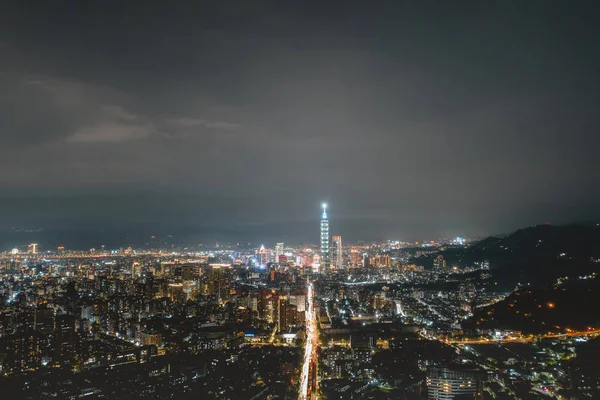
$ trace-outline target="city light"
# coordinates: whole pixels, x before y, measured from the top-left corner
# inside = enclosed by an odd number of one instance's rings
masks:
[[[193,354],[211,353],[212,361],[195,375],[216,393],[223,386],[210,375],[238,361],[247,365],[244,382],[254,382],[248,387],[238,386],[235,377],[222,376],[227,383],[224,393],[233,398],[240,393],[262,396],[276,395],[276,386],[264,382],[264,375],[292,383],[287,394],[305,400],[335,394],[337,380],[361,394],[375,387],[394,388],[379,368],[394,369],[399,357],[414,357],[403,349],[419,344],[437,359],[447,350],[455,354],[456,364],[444,363],[426,368],[424,380],[417,382],[431,392],[452,395],[461,392],[470,395],[482,388],[493,391],[479,372],[488,366],[487,346],[526,346],[557,361],[552,367],[561,372],[560,362],[580,358],[575,349],[598,338],[597,315],[582,308],[567,321],[555,312],[557,296],[596,296],[595,291],[579,289],[596,285],[598,273],[562,273],[546,288],[531,289],[529,278],[526,284],[516,283],[514,289],[497,288],[494,281],[514,277],[494,267],[494,257],[505,252],[507,240],[497,239],[489,251],[480,248],[473,260],[470,239],[463,243],[454,236],[447,239],[421,240],[421,245],[397,240],[352,243],[337,234],[330,237],[330,226],[337,226],[335,218],[330,221],[325,203],[321,217],[314,225],[313,243],[288,244],[278,240],[241,246],[222,241],[217,245],[171,250],[138,248],[131,246],[109,249],[99,245],[87,250],[70,250],[62,246],[54,250],[20,252],[26,243],[0,254],[0,293],[5,293],[2,316],[15,315],[0,339],[10,343],[0,350],[5,361],[2,372],[6,378],[48,368],[72,368],[74,360],[83,359],[82,373],[104,365],[100,355],[93,359],[71,343],[83,343],[97,354],[112,358],[107,365],[116,370],[131,363],[160,362],[163,355],[177,355],[180,350]],[[557,393],[563,374],[521,368],[519,364],[500,359],[497,380],[503,388],[512,388],[514,376],[529,376],[532,391],[543,386],[545,393]],[[29,353],[15,351],[30,337],[55,339],[40,341]],[[527,363],[544,371],[543,358],[530,357]],[[495,321],[500,316],[508,321],[501,329]],[[57,353],[54,341],[59,340],[65,351]],[[552,347],[553,340],[566,344],[558,350]],[[418,368],[410,372],[419,377],[423,371]],[[27,324],[31,315],[35,315],[35,325]],[[511,327],[514,318],[522,328]],[[453,376],[444,380],[437,376]]]
[[[308,390],[309,376],[311,372],[311,364],[316,357],[316,348],[318,345],[318,333],[316,325],[316,319],[314,314],[313,295],[313,283],[307,282],[307,301],[308,305],[306,309],[306,330],[307,336],[304,349],[303,363],[301,368],[299,400],[304,400],[308,399]]]

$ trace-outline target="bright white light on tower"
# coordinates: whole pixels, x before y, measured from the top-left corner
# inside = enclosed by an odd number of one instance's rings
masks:
[[[322,208],[325,209],[327,208],[327,204],[326,203],[322,203]]]

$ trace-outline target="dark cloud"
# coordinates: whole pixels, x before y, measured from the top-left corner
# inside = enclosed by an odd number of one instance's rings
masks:
[[[270,2],[209,2],[137,6],[133,3],[91,2],[12,2],[0,14],[0,180],[5,203],[0,216],[11,224],[59,226],[107,225],[135,229],[137,224],[205,232],[228,227],[229,234],[251,238],[310,238],[321,198],[332,202],[332,229],[350,238],[419,238],[425,235],[498,233],[543,220],[560,222],[597,217],[600,207],[598,144],[600,92],[597,5],[584,1],[572,6],[562,2],[505,2],[493,4],[477,2],[380,2],[375,6],[364,2],[283,4]]]

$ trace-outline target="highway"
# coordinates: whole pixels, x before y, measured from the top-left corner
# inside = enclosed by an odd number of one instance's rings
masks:
[[[307,280],[307,297],[306,320],[306,339],[300,381],[299,400],[307,400],[316,398],[317,386],[316,368],[317,364],[317,351],[319,338],[318,335],[316,314],[315,316],[313,297],[314,297],[313,284]],[[309,386],[309,381],[312,381],[310,387]]]
[[[590,335],[596,335],[600,334],[600,330],[591,329],[586,331],[577,331],[561,334],[549,334],[543,335],[518,338],[492,339],[478,339],[456,340],[451,340],[443,341],[450,344],[460,345],[477,344],[486,344],[509,343],[531,343],[539,339],[552,338],[557,338],[576,337]]]

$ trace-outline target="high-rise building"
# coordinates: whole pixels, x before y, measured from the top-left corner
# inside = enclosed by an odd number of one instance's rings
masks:
[[[265,248],[264,245],[261,245],[261,246],[257,253],[257,260],[259,264],[259,266],[263,267],[266,265],[267,261],[267,253]]]
[[[375,295],[373,301],[373,307],[376,309],[380,309],[384,307],[386,302],[386,300],[385,293],[379,293]]]
[[[326,210],[327,210],[327,203],[322,204],[323,211],[320,226],[320,230],[321,246],[320,250],[321,254],[321,267],[323,272],[329,272],[330,263],[329,250],[329,222]]]
[[[284,243],[280,242],[281,243],[276,243],[275,253],[275,262],[279,262],[280,256],[284,255]]]
[[[444,259],[443,255],[439,254],[434,260],[434,267],[437,269],[445,269],[446,265],[446,261]]]
[[[75,355],[77,342],[77,335],[75,331],[76,319],[73,315],[66,315],[57,316],[55,320],[55,329],[54,336],[56,356],[60,360],[65,361],[69,360]]]
[[[131,266],[131,277],[134,279],[140,276],[142,271],[142,267],[140,263],[138,262],[134,262]]]
[[[36,243],[32,243],[29,245],[30,251],[33,254],[37,254],[38,250],[38,244]]]
[[[457,366],[456,368],[438,367],[429,368],[427,375],[428,398],[431,400],[448,400],[462,398],[482,399],[482,388],[485,377],[485,373],[479,370]]]
[[[306,308],[306,295],[290,295],[289,298],[289,303],[295,306],[296,306],[298,312],[304,312]]]
[[[361,256],[358,248],[351,248],[350,253],[350,260],[351,264],[355,266],[359,265],[360,262],[361,264]]]
[[[389,267],[391,264],[391,259],[389,254],[377,254],[374,259],[374,265],[378,267]]]
[[[333,259],[332,257],[333,264],[337,269],[341,269],[343,265],[342,243],[342,239],[341,236],[337,235],[332,237],[333,251]]]
[[[185,265],[181,267],[181,279],[184,281],[191,281],[193,280],[195,275],[196,275],[195,271],[195,267],[190,265]]]
[[[305,312],[299,312],[297,305],[291,304],[285,296],[279,298],[278,307],[278,330],[281,332],[289,330],[290,328],[300,326],[304,324]]]
[[[362,259],[362,264],[363,268],[367,268],[371,266],[371,259],[367,253],[364,253]]]

